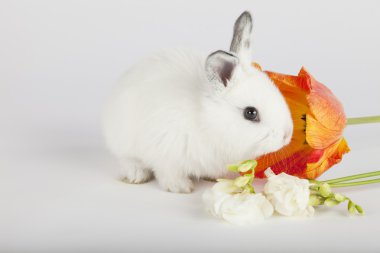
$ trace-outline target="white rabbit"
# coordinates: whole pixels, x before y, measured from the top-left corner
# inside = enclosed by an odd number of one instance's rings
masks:
[[[233,38],[229,52],[219,50],[206,57],[197,52],[188,50],[172,50],[159,53],[132,67],[124,76],[113,92],[105,110],[104,123],[106,142],[110,150],[120,161],[122,178],[131,183],[142,183],[151,179],[154,175],[163,189],[173,192],[187,193],[193,190],[193,180],[203,177],[216,178],[226,175],[226,165],[248,159],[252,159],[269,152],[276,151],[290,142],[293,128],[290,112],[282,95],[266,74],[252,67],[250,58],[251,52],[252,19],[249,12],[244,12],[235,22]]]

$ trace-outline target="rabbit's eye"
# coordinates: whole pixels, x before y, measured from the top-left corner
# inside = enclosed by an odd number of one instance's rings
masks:
[[[244,118],[248,120],[258,122],[260,121],[259,116],[258,110],[254,107],[246,107],[244,110]]]

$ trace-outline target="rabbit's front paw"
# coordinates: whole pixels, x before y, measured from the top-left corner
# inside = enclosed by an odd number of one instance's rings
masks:
[[[187,177],[173,177],[173,175],[156,173],[156,177],[160,185],[164,190],[175,193],[190,193],[193,191],[194,185],[192,180]]]
[[[144,183],[149,181],[153,178],[153,174],[152,171],[147,169],[143,167],[142,163],[137,160],[131,159],[123,159],[121,162],[120,177],[123,181],[127,183],[138,184]]]

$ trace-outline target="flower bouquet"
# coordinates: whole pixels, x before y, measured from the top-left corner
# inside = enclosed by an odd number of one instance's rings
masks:
[[[380,175],[380,171],[354,175],[325,181],[315,180],[323,173],[334,165],[340,162],[344,154],[350,151],[346,140],[341,136],[346,125],[380,122],[380,116],[353,118],[346,119],[343,108],[340,102],[328,88],[313,78],[303,67],[297,76],[287,75],[266,71],[268,75],[283,94],[290,109],[294,126],[293,135],[290,144],[275,152],[267,154],[255,160],[244,161],[239,164],[227,166],[229,170],[238,173],[239,176],[234,179],[218,179],[216,184],[202,195],[207,211],[214,216],[239,225],[256,223],[271,216],[275,213],[286,216],[313,216],[316,207],[322,205],[330,207],[346,202],[348,213],[353,214],[364,214],[363,208],[348,197],[333,191],[334,188],[355,186],[380,182],[380,178],[373,178]],[[262,193],[256,193],[253,184],[254,178],[268,178]],[[252,66],[261,70],[261,66],[254,62]],[[373,179],[361,180],[364,178],[371,178]]]

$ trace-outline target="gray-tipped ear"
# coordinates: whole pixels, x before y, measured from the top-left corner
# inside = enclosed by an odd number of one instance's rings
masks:
[[[234,55],[230,53],[220,50],[212,53],[207,57],[205,67],[206,72],[207,76],[210,81],[217,81],[221,83],[226,87],[228,82],[232,77],[235,69],[239,62],[239,59]]]
[[[234,26],[234,30],[233,37],[230,48],[230,51],[234,53],[241,59],[249,64],[251,56],[252,50],[252,45],[251,41],[252,35],[253,22],[251,14],[247,11],[244,11],[239,17],[236,21]]]

